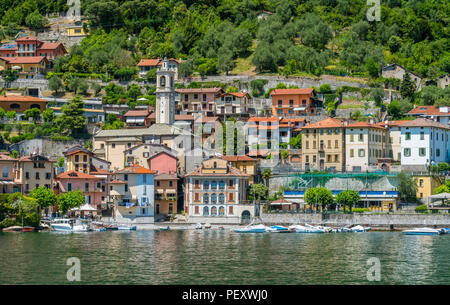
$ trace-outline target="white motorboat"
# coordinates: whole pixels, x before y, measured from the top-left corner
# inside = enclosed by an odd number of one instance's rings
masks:
[[[88,232],[89,230],[89,226],[90,225],[81,223],[79,224],[75,224],[73,219],[67,219],[63,218],[61,219],[56,219],[52,221],[50,225],[55,231],[72,232]]]
[[[206,225],[202,226],[206,229],[210,229],[211,228],[211,224],[207,223],[204,224]]]
[[[272,227],[267,228],[267,232],[276,233],[288,233],[295,232],[295,230],[291,230],[287,227],[276,225],[274,226],[270,226]]]
[[[403,234],[408,235],[438,235],[442,234],[442,231],[438,229],[427,228],[425,227],[423,228],[416,228],[408,230],[404,230],[403,233]]]
[[[260,224],[261,225],[250,225],[243,228],[240,228],[234,229],[234,232],[241,233],[262,233],[266,232],[267,228],[269,228],[264,225]]]
[[[364,227],[360,225],[356,225],[356,226],[350,228],[350,232],[367,232],[371,230],[371,227]]]
[[[305,224],[305,226],[298,225],[295,227],[295,231],[298,233],[325,233],[329,232],[329,230],[322,227],[310,226],[312,225]]]
[[[202,224],[201,223],[197,223],[195,226],[195,229],[202,229]]]

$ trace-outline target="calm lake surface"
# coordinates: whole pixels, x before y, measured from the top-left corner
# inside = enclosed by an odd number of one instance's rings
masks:
[[[384,232],[321,234],[240,234],[227,230],[188,230],[184,231],[116,231],[67,234],[54,232],[30,233],[0,233],[0,284],[212,284],[450,284],[450,235],[432,236],[406,236],[396,232]],[[78,257],[81,263],[81,282],[68,282],[65,276],[70,267],[66,263],[69,257]],[[381,282],[371,282],[367,281],[367,273],[371,265],[367,265],[367,259],[377,257],[381,264]]]

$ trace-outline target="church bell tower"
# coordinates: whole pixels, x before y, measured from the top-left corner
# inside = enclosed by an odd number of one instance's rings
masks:
[[[161,66],[156,73],[157,83],[156,92],[155,90],[156,98],[156,123],[168,124],[171,125],[174,123],[175,109],[175,97],[174,80],[174,76],[175,72],[169,69],[169,61],[165,57]]]

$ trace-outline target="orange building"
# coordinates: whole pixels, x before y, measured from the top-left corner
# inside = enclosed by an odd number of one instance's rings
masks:
[[[321,102],[316,98],[316,91],[312,88],[306,88],[302,89],[275,89],[271,92],[272,100],[272,111],[273,115],[286,117],[287,116],[316,115],[318,106],[321,106]]]
[[[48,101],[40,98],[29,96],[12,95],[8,96],[0,96],[0,107],[4,109],[5,112],[11,111],[15,111],[18,113],[22,113],[29,109],[33,108],[37,108],[41,111],[45,110],[47,105]]]

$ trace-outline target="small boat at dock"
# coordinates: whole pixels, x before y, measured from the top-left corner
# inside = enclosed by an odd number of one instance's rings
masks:
[[[292,230],[287,227],[276,225],[275,226],[271,226],[271,227],[267,229],[267,232],[276,233],[291,233],[296,231],[294,230]]]
[[[262,233],[266,232],[267,228],[269,228],[264,225],[260,224],[261,225],[250,225],[243,228],[240,228],[234,229],[234,232],[239,233]]]
[[[159,231],[169,231],[170,229],[170,227],[168,226],[166,227],[159,227]]]
[[[416,228],[408,230],[404,230],[402,233],[406,235],[438,235],[442,234],[442,231],[438,229],[435,229],[423,227],[424,228]]]

